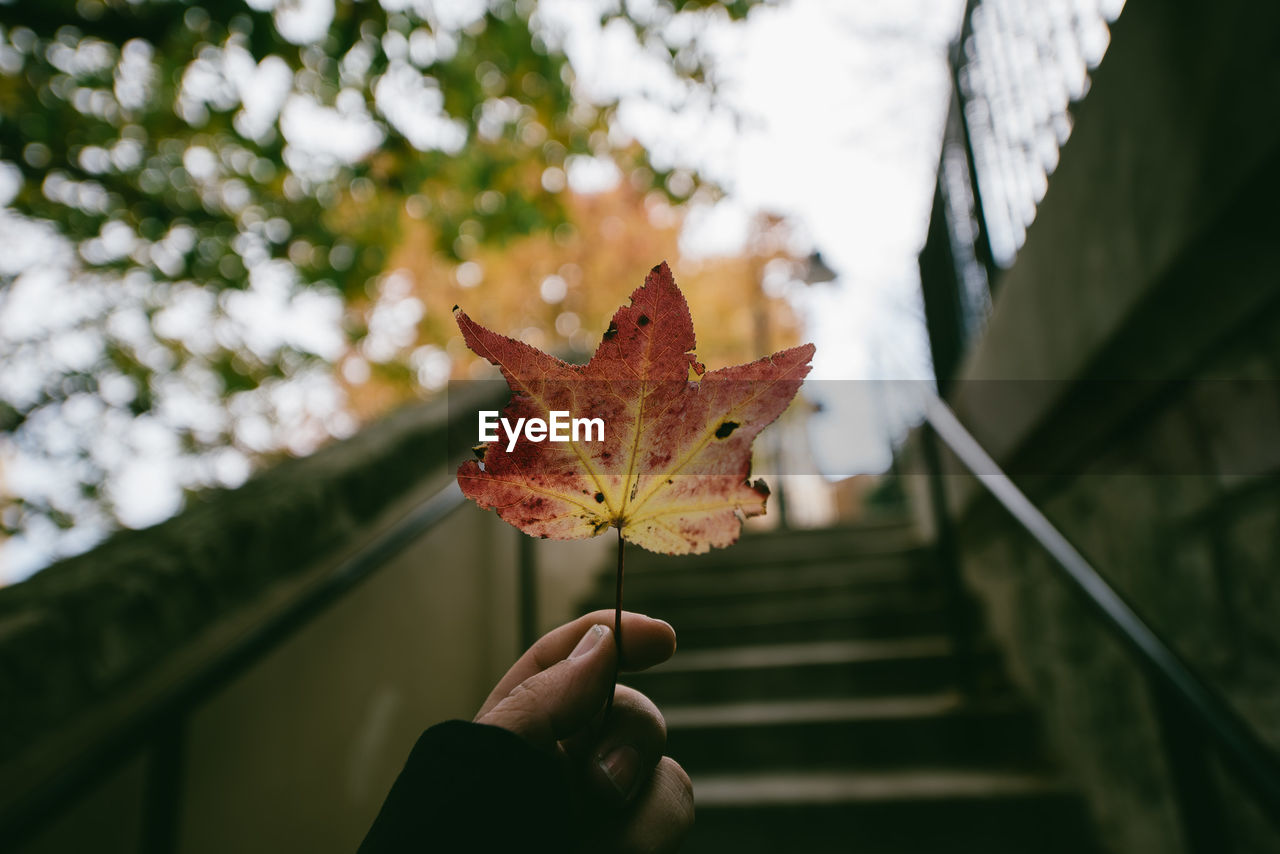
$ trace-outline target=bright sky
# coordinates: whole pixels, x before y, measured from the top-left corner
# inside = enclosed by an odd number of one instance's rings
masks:
[[[715,59],[724,109],[709,113],[703,98],[684,101],[682,87],[621,28],[601,32],[590,0],[543,0],[540,13],[559,35],[584,87],[601,97],[622,96],[619,133],[641,140],[660,164],[697,168],[729,190],[723,202],[691,215],[683,243],[689,255],[725,253],[741,247],[752,213],[765,210],[789,215],[810,244],[839,275],[837,282],[791,291],[817,346],[814,380],[923,379],[930,377],[915,261],[925,233],[948,89],[945,50],[959,23],[963,0],[792,0],[754,12],[747,23],[684,34]],[[35,424],[48,447],[88,441],[92,457],[116,474],[106,486],[125,523],[140,527],[161,521],[180,507],[183,486],[242,483],[250,468],[244,455],[230,447],[195,464],[179,454],[170,425],[223,423],[228,413],[213,411],[200,375],[167,377],[156,414],[125,424],[112,421],[121,412],[87,399],[70,402]],[[10,344],[48,332],[56,344],[41,356],[6,366],[0,387],[10,399],[22,399],[26,385],[37,388],[42,367],[92,360],[102,343],[89,332],[51,334],[107,310],[99,283],[70,281],[55,243],[0,209],[0,269],[21,274],[0,300],[0,335]],[[228,320],[209,324],[210,296],[196,287],[173,287],[155,321],[197,343],[201,336],[268,350],[285,342],[324,355],[341,345],[339,298],[295,288],[281,270],[266,263],[254,274],[252,286],[224,308]],[[295,168],[325,169],[326,158],[357,156],[380,142],[354,112],[314,108],[289,95],[281,69],[227,52],[226,69],[246,107],[242,131],[280,116]],[[303,454],[326,437],[299,426],[323,420],[325,434],[342,436],[352,429],[331,376],[316,373],[236,399],[231,415],[239,442],[252,449],[284,446]],[[834,473],[882,470],[888,462],[883,419],[869,403],[856,407],[846,389],[812,425],[820,463]],[[18,580],[59,555],[83,550],[103,535],[109,521],[85,516],[71,533],[40,526],[0,547],[0,583]],[[448,150],[460,142],[428,92],[396,91],[394,79],[378,92],[379,107],[406,136]],[[76,491],[76,471],[0,446],[6,486],[21,494],[55,496]],[[305,0],[281,15],[281,27],[322,30],[331,11],[331,0]],[[115,335],[146,323],[142,296],[129,297],[127,280],[116,288],[125,297],[109,309]],[[448,0],[432,8],[456,12],[461,27],[480,9],[476,0]],[[183,110],[228,93],[202,94],[194,78]],[[570,181],[601,180],[600,169],[579,168]],[[13,175],[0,174],[0,202],[11,195]],[[319,139],[329,147],[306,151],[300,141]],[[631,0],[627,8],[643,16],[646,0]],[[118,252],[105,233],[98,252]],[[113,381],[107,377],[101,394],[109,400]],[[277,0],[250,0],[257,7],[272,7]],[[199,176],[197,151],[187,168]]]
[[[593,91],[624,95],[621,124],[660,158],[678,165],[694,165],[730,190],[724,202],[691,217],[683,244],[693,254],[732,251],[742,245],[751,213],[764,209],[789,215],[839,277],[835,283],[792,292],[818,348],[811,380],[932,379],[918,283],[917,256],[924,240],[949,89],[947,49],[959,26],[964,0],[795,0],[753,13],[746,25],[728,26],[703,34],[700,42],[715,56],[722,97],[743,121],[689,107],[674,111],[634,92],[639,79],[647,90],[665,91],[652,74],[638,73],[645,60],[627,57],[626,40],[591,37],[590,6],[577,0],[548,3],[557,17],[579,25],[565,44],[575,65]],[[813,437],[821,465],[834,475],[883,470],[888,462],[885,413],[855,392],[852,384],[809,383],[815,395],[827,390],[827,411],[813,421]]]
[[[730,189],[729,198],[712,210],[694,216],[684,242],[693,253],[732,251],[742,244],[751,212],[763,209],[790,214],[841,277],[839,287],[827,289],[814,307],[823,316],[842,315],[837,328],[813,330],[822,337],[818,377],[844,378],[864,376],[872,359],[858,343],[884,324],[883,309],[916,321],[916,260],[927,222],[948,89],[946,49],[958,26],[963,0],[867,0],[854,4],[832,0],[792,0],[776,7],[757,10],[745,25],[724,26],[703,35],[702,42],[715,57],[722,99],[743,118],[738,127],[726,113],[710,116],[697,105],[675,112],[649,98],[630,96],[639,80],[649,90],[655,77],[636,73],[644,61],[626,55],[624,40],[588,40],[589,26],[584,24],[580,38],[566,41],[571,57],[591,91],[623,95],[622,126],[664,161],[697,167]],[[557,12],[576,7],[589,20],[591,6],[578,0],[555,0],[547,5]],[[902,354],[902,370],[928,370],[919,353]]]

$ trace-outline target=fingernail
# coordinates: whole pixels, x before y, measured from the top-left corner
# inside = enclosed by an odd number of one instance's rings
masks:
[[[630,795],[637,779],[640,758],[637,750],[629,745],[624,745],[615,748],[610,752],[597,760],[598,765],[624,800]]]
[[[575,659],[590,652],[598,645],[608,631],[606,627],[599,624],[595,624],[587,631],[571,653],[568,659]]]

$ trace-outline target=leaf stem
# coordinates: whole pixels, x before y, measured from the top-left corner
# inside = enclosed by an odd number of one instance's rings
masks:
[[[622,610],[624,566],[624,542],[620,528],[618,528],[617,543],[617,558],[614,631],[616,652],[613,685],[606,705],[604,718],[607,720],[613,705],[622,662]]]

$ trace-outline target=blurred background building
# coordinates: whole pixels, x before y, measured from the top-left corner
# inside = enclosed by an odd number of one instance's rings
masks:
[[[18,851],[354,851],[420,729],[445,717],[469,717],[524,644],[587,606],[608,604],[601,542],[534,542],[459,499],[451,472],[471,438],[450,423],[489,394],[487,366],[464,349],[450,317],[456,303],[489,326],[570,358],[590,352],[614,308],[658,260],[669,259],[692,308],[702,361],[715,368],[811,338],[820,352],[803,401],[761,439],[756,465],[776,487],[770,513],[747,533],[755,543],[699,559],[632,558],[628,602],[676,625],[682,651],[666,668],[635,680],[667,713],[673,753],[694,775],[701,820],[688,850],[1280,852],[1280,708],[1278,402],[1280,299],[1273,272],[1278,12],[1240,0],[1215,5],[1013,0],[882,2],[434,2],[21,0],[0,7],[0,523],[0,835]],[[989,484],[1015,484],[1044,517],[1009,515],[1021,504]]]

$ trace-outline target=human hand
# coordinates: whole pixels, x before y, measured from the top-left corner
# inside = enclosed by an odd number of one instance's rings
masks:
[[[604,610],[590,613],[545,635],[516,662],[494,689],[475,718],[475,722],[502,727],[562,757],[581,798],[595,807],[588,812],[600,818],[592,829],[591,850],[663,852],[674,851],[693,824],[692,783],[681,767],[663,754],[666,738],[665,722],[655,704],[635,690],[619,684],[608,720],[600,720],[612,686],[617,649],[611,628],[614,612]],[[675,651],[675,632],[667,623],[639,614],[623,611],[623,671],[642,670],[667,660]]]

